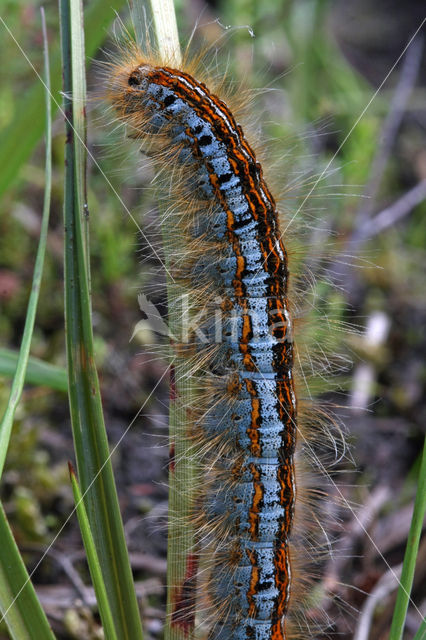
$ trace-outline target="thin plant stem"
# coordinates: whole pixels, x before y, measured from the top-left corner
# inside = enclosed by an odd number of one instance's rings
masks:
[[[52,172],[51,149],[51,113],[50,80],[48,50],[46,45],[44,49],[45,77],[45,104],[46,122],[45,145],[45,180],[44,199],[40,235],[35,264],[31,291],[29,299],[20,351],[15,373],[12,384],[9,399],[0,427],[0,479],[2,475],[11,434],[15,412],[20,401],[25,380],[39,296],[44,265],[50,210]]]
[[[413,582],[421,532],[426,511],[426,437],[425,439],[419,473],[418,484],[416,494],[412,519],[405,552],[401,577],[390,631],[389,640],[399,640],[402,638],[406,615],[410,597]]]
[[[172,274],[167,276],[168,320],[170,336],[177,336],[177,342],[171,339],[170,356],[172,360],[170,381],[169,428],[170,459],[169,474],[169,507],[167,573],[167,613],[165,631],[165,640],[192,640],[194,632],[195,612],[195,596],[197,557],[195,539],[195,528],[191,521],[191,514],[196,490],[197,460],[194,444],[190,437],[192,422],[190,407],[194,405],[194,380],[188,358],[180,357],[178,344],[183,333],[182,329],[184,318],[190,317],[190,310],[185,315],[188,292],[179,284],[174,282],[169,259],[176,251],[178,241],[174,232],[165,222],[161,228],[167,272]],[[181,54],[173,0],[150,0],[153,23],[160,58],[169,64],[181,66]],[[143,33],[143,27],[140,23],[140,12],[133,9],[133,18],[136,35]]]
[[[66,162],[64,200],[65,251],[65,318],[70,411],[78,473],[90,526],[101,568],[117,636],[122,640],[142,640],[142,628],[115,485],[103,415],[94,351],[90,291],[88,232],[88,210],[86,202],[86,98],[83,11],[81,0],[60,0],[61,38],[64,68],[64,112],[66,116]]]

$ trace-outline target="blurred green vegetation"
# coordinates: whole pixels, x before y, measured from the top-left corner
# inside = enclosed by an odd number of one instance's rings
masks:
[[[321,345],[327,339],[330,353],[341,340],[340,324],[358,327],[362,331],[372,311],[382,311],[390,321],[389,335],[378,358],[363,348],[359,335],[348,338],[355,364],[359,354],[374,367],[374,386],[368,405],[374,412],[366,431],[374,431],[374,417],[387,421],[391,432],[394,425],[403,425],[395,442],[400,458],[393,471],[394,491],[399,487],[416,457],[426,413],[423,401],[426,376],[424,361],[425,345],[424,257],[426,244],[425,201],[399,222],[351,252],[346,243],[357,228],[364,189],[371,176],[371,167],[398,75],[396,71],[364,114],[342,148],[338,149],[376,90],[362,74],[362,63],[355,69],[344,56],[333,34],[334,2],[323,0],[263,0],[222,0],[200,12],[202,3],[180,0],[176,4],[183,43],[198,19],[193,48],[206,45],[217,49],[218,69],[229,66],[231,76],[255,91],[252,110],[276,154],[275,182],[280,188],[293,181],[298,185],[287,197],[290,219],[320,175],[324,173],[295,221],[294,262],[305,261],[314,272],[326,272],[335,259],[356,264],[345,273],[351,287],[333,288],[321,282],[306,293],[304,302],[313,305],[318,328],[311,337],[311,325],[306,324],[305,342]],[[158,379],[162,364],[150,358],[136,360],[143,345],[129,339],[140,316],[136,295],[144,285],[155,291],[154,301],[164,305],[159,264],[95,163],[89,159],[89,193],[91,269],[97,364],[100,371],[107,425],[119,418],[124,429],[146,397],[152,381]],[[71,454],[71,436],[66,396],[45,386],[26,387],[16,422],[2,488],[5,509],[20,543],[47,542],[68,515],[72,501],[65,461]],[[40,225],[43,191],[43,150],[41,141],[14,178],[0,201],[0,346],[16,350],[20,341]],[[60,115],[54,123],[53,155],[54,159],[51,223],[44,276],[31,354],[42,360],[64,368],[62,184],[64,131]],[[148,186],[152,177],[137,170],[137,150],[127,158],[116,152],[117,138],[107,114],[95,99],[89,106],[89,150],[150,239],[158,244],[154,203]],[[424,84],[418,84],[410,101],[371,210],[378,213],[426,176]],[[25,104],[27,93],[40,81],[0,23],[0,67],[0,130],[5,131]],[[37,70],[41,70],[42,56],[39,2],[5,0],[1,15]],[[379,440],[368,440],[364,448],[354,448],[361,482],[380,480],[372,453]],[[60,50],[57,4],[44,2],[53,56]],[[105,16],[97,35],[106,50],[115,47],[106,25],[114,20],[111,3],[104,3]],[[167,395],[165,384],[147,407],[151,421],[161,420]],[[89,90],[99,92],[99,71],[89,64]],[[142,482],[123,469],[117,460],[118,481]],[[320,325],[325,314],[331,316],[337,330],[330,334]],[[11,380],[0,377],[0,411]],[[389,69],[401,51],[394,49],[387,64]],[[17,146],[24,144],[28,132],[23,130],[16,141]],[[305,245],[312,247],[312,257],[301,256]],[[361,429],[364,418],[358,415],[360,439],[367,433]],[[0,148],[0,162],[7,166],[8,159]],[[326,386],[319,377],[317,388],[321,392]],[[346,581],[355,585],[355,576],[344,576]],[[354,27],[360,30],[365,14]],[[366,55],[364,65],[375,64]],[[352,377],[344,384],[350,390]]]

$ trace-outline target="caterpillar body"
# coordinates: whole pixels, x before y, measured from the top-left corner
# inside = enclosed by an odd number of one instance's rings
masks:
[[[294,618],[300,605],[293,593],[296,589],[292,574],[292,552],[299,543],[293,531],[297,515],[296,488],[303,512],[303,490],[296,481],[298,414],[294,377],[294,351],[287,251],[281,233],[276,203],[265,181],[261,165],[227,104],[189,73],[133,52],[124,63],[114,65],[109,80],[109,98],[120,120],[128,126],[132,136],[154,143],[158,160],[166,159],[180,188],[175,227],[185,246],[185,261],[176,261],[173,275],[178,281],[189,283],[198,305],[206,309],[219,297],[221,314],[220,336],[210,313],[199,324],[207,339],[192,341],[200,364],[203,407],[192,425],[200,442],[212,442],[205,464],[203,514],[205,529],[213,533],[209,554],[214,556],[208,580],[209,605],[219,613],[207,632],[209,640],[287,640],[296,636]]]

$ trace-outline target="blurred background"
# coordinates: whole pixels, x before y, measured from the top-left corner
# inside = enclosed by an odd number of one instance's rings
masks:
[[[426,310],[424,284],[426,233],[426,57],[425,28],[418,30],[426,13],[422,2],[387,0],[235,0],[229,1],[176,0],[182,44],[195,29],[193,50],[206,45],[216,51],[214,64],[253,92],[249,110],[252,124],[276,150],[275,182],[288,192],[284,205],[290,216],[303,204],[293,244],[305,246],[304,263],[320,279],[309,289],[321,341],[321,321],[326,314],[332,318],[328,352],[338,349],[351,364],[320,391],[346,426],[351,453],[336,469],[340,490],[354,511],[332,504],[334,560],[324,560],[324,577],[318,584],[318,611],[323,606],[330,624],[324,637],[387,639],[397,586],[389,577],[402,561],[410,520],[425,423],[425,386]],[[113,457],[124,522],[148,638],[162,638],[164,600],[167,497],[167,382],[151,392],[167,367],[163,358],[153,357],[150,344],[159,340],[139,309],[138,292],[160,291],[151,299],[164,310],[161,267],[95,163],[89,159],[89,196],[93,313],[97,360],[110,445],[117,443],[140,408],[145,407],[123,439]],[[64,127],[58,112],[54,122],[54,166],[50,236],[31,355],[58,368],[47,385],[36,375],[26,387],[17,416],[0,494],[28,568],[34,567],[73,507],[66,463],[72,455],[72,438],[63,375],[65,356],[63,308],[63,244],[62,211]],[[25,58],[4,27],[0,25],[0,185],[0,411],[8,398],[13,352],[19,349],[40,226],[44,183],[43,104],[34,112],[39,86],[34,70],[43,68],[39,1],[3,0],[0,14],[29,59]],[[101,638],[77,523],[73,517],[34,574],[37,590],[59,638]],[[89,150],[151,241],[158,240],[155,204],[147,175],[137,162],[137,149],[117,160],[113,127],[99,105],[91,103],[88,134]],[[412,638],[426,612],[426,540],[422,538],[405,639]],[[105,3],[105,19],[95,27],[103,49],[113,49],[112,34],[120,31],[114,8],[128,25],[126,2]],[[56,97],[60,101],[59,32],[57,4],[45,2]],[[106,57],[100,49],[88,55],[89,88],[96,93],[100,79],[92,61]],[[373,617],[369,615],[367,603],[377,602]],[[358,635],[360,620],[370,635]],[[0,638],[8,638],[5,628],[0,626]]]

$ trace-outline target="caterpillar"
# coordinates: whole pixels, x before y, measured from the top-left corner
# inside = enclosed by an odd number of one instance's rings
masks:
[[[170,169],[167,198],[172,200],[166,224],[173,225],[182,244],[183,255],[172,260],[173,278],[191,291],[195,311],[202,311],[196,332],[191,333],[186,344],[174,344],[175,354],[194,362],[199,392],[190,429],[204,459],[200,501],[193,505],[193,517],[199,520],[199,546],[209,550],[199,553],[202,568],[198,580],[208,594],[205,609],[216,613],[206,616],[207,640],[289,640],[301,634],[304,582],[298,569],[307,560],[302,547],[310,544],[315,522],[315,501],[302,480],[309,464],[303,460],[300,433],[305,444],[311,436],[307,427],[301,427],[300,408],[296,399],[295,362],[289,260],[275,199],[265,181],[263,169],[240,124],[224,99],[197,78],[192,67],[184,62],[179,70],[131,46],[122,61],[111,63],[108,74],[108,98],[119,120],[125,124],[131,137],[147,143],[157,163]],[[304,531],[300,534],[294,521],[305,518]],[[199,562],[192,559],[193,571]]]

